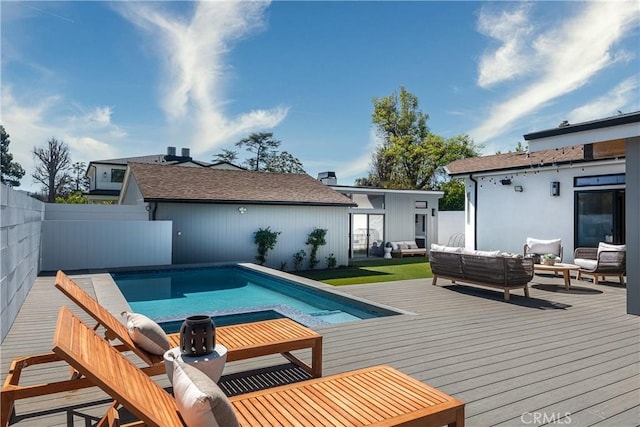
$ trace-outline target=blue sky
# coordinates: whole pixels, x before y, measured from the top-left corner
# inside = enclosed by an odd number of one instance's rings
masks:
[[[273,132],[282,148],[300,159],[309,175],[336,170],[339,184],[351,185],[357,177],[366,176],[377,141],[371,122],[372,99],[398,92],[401,85],[418,97],[421,111],[429,114],[428,124],[433,133],[448,137],[466,133],[489,154],[513,149],[525,133],[552,128],[564,120],[574,123],[640,110],[640,4],[636,1],[582,2],[450,2],[424,1],[396,2],[216,2],[75,2],[2,1],[1,8],[2,101],[1,122],[11,137],[10,150],[27,171],[20,188],[34,191],[32,150],[53,136],[69,145],[73,162],[162,153],[170,146],[190,148],[193,158],[206,161],[252,132]]]

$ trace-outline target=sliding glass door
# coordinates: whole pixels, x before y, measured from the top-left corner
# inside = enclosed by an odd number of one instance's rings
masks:
[[[384,234],[384,215],[378,214],[353,214],[351,224],[351,248],[353,257],[383,256]]]
[[[575,193],[576,214],[575,225],[575,247],[597,247],[600,241],[622,245],[625,241],[625,190],[598,190],[596,191],[579,191]]]

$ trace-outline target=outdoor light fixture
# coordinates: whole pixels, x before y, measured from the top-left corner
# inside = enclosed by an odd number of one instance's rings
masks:
[[[504,185],[511,185],[511,180],[507,178],[500,180],[501,184]]]
[[[523,186],[519,185],[515,185],[517,186],[514,186],[514,191],[517,192],[523,192]]]
[[[238,210],[240,214],[244,214],[247,210],[246,208],[241,206],[241,207],[238,208]]]
[[[552,183],[551,181],[550,191],[550,195],[553,196],[559,196],[560,194],[560,182],[554,181]]]

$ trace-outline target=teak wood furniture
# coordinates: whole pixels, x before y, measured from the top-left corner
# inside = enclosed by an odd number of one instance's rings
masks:
[[[315,377],[322,377],[322,336],[290,319],[280,319],[220,327],[216,328],[216,340],[227,348],[227,362],[247,359],[267,355],[280,354]],[[95,300],[62,271],[58,271],[55,286],[99,323],[94,329],[102,326],[105,330],[105,338],[112,340],[117,339],[122,343],[114,346],[118,351],[132,351],[150,366],[142,369],[149,376],[165,374],[164,356],[151,354],[137,346],[130,337],[127,327]],[[53,352],[16,358],[12,362],[7,377],[0,393],[1,406],[0,415],[0,427],[6,427],[13,411],[15,400],[91,387],[92,383],[74,373],[69,380],[33,385],[19,385],[22,370],[29,366],[61,361]],[[295,356],[290,352],[304,349],[311,349],[312,362],[310,366]],[[172,348],[180,345],[180,334],[170,334],[169,339]]]
[[[564,285],[566,290],[570,290],[571,282],[571,276],[570,272],[573,270],[578,270],[581,268],[577,265],[565,263],[556,263],[552,265],[540,264],[534,264],[534,271],[548,271],[556,273],[562,273],[564,280]]]
[[[229,398],[241,426],[266,426],[270,425],[293,426],[299,425],[310,426],[418,426],[425,427],[446,425],[460,427],[464,426],[464,403],[388,366],[378,366],[323,378],[315,379],[236,396]],[[175,401],[168,393],[120,353],[110,346],[65,307],[61,307],[53,342],[53,351],[126,408],[145,425],[167,427],[184,425]],[[112,410],[104,419],[114,423],[118,421]]]

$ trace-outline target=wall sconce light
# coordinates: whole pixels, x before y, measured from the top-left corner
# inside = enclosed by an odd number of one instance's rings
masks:
[[[502,185],[511,185],[511,180],[507,178],[503,179],[500,180],[500,181]]]
[[[107,178],[107,171],[104,171],[103,173],[103,177],[106,178]]]
[[[514,186],[514,191],[517,192],[523,192],[523,186],[519,185],[515,185],[517,186]]]
[[[559,196],[560,194],[560,182],[554,181],[552,183],[551,181],[550,194],[552,196]]]
[[[238,208],[238,210],[240,214],[244,214],[247,210],[247,208],[241,206],[241,207]]]
[[[433,208],[432,207],[431,212],[432,217],[435,217],[435,208]]]

